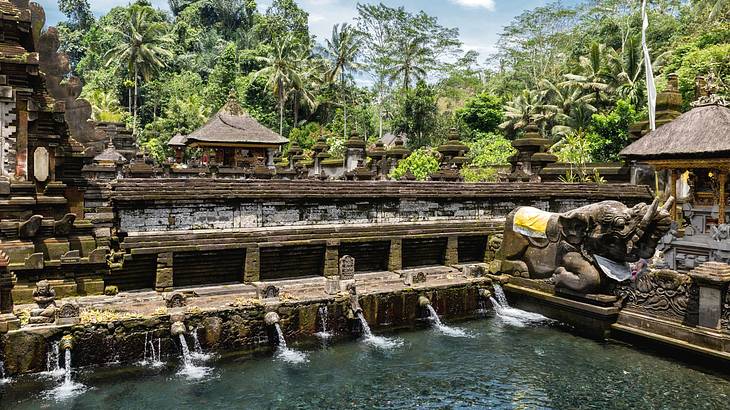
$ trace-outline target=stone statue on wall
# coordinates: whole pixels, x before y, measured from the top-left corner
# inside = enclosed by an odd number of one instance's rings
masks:
[[[31,310],[30,324],[45,324],[55,322],[57,310],[55,299],[56,293],[47,280],[42,280],[36,283],[36,288],[33,292],[33,300],[37,303],[37,308]]]
[[[657,199],[650,206],[642,203],[630,208],[617,201],[605,201],[582,207],[566,213],[556,214],[529,207],[519,207],[507,216],[503,241],[499,252],[500,270],[505,273],[537,279],[551,279],[557,288],[562,288],[581,293],[597,293],[607,277],[621,282],[631,277],[631,270],[628,263],[651,258],[654,254],[659,240],[669,231],[672,222],[669,211],[675,199],[671,197],[663,207],[659,208]]]

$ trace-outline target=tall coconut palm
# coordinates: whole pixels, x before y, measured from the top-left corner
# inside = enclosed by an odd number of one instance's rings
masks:
[[[355,71],[359,68],[357,60],[360,53],[359,34],[353,27],[346,23],[334,25],[332,31],[331,38],[325,40],[325,46],[321,50],[323,55],[329,62],[330,66],[325,75],[326,80],[330,83],[334,83],[335,79],[339,79],[340,83],[340,88],[344,119],[344,133],[347,138],[347,94],[345,90],[347,73]]]
[[[595,42],[591,44],[588,55],[579,57],[579,68],[578,72],[563,75],[566,81],[560,84],[562,86],[579,87],[587,92],[593,93],[595,97],[595,102],[600,103],[608,99],[607,92],[610,87],[608,81],[610,77],[607,71],[608,59],[607,53],[605,45]]]
[[[292,89],[302,88],[302,79],[299,71],[303,63],[300,58],[300,51],[302,47],[298,40],[290,33],[283,37],[276,39],[268,56],[256,58],[265,66],[254,74],[254,79],[264,75],[267,79],[267,83],[276,97],[279,106],[280,122],[279,133],[283,135],[284,109],[285,104]]]
[[[166,65],[165,58],[172,58],[172,53],[168,50],[173,38],[168,34],[166,24],[150,20],[153,8],[136,5],[129,8],[127,19],[124,24],[124,29],[113,27],[107,28],[112,34],[120,37],[122,41],[104,55],[107,59],[107,66],[114,64],[118,66],[125,66],[133,76],[134,86],[133,109],[134,116],[133,131],[136,136],[137,128],[139,80],[140,76],[146,81],[155,73]]]
[[[409,91],[411,80],[417,81],[425,78],[427,74],[427,68],[433,61],[433,56],[430,50],[426,45],[427,41],[425,37],[418,35],[403,41],[402,48],[399,59],[391,69],[390,80],[402,79],[404,91]]]

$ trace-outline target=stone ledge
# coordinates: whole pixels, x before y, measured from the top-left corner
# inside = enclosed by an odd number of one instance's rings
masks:
[[[636,312],[630,309],[623,309],[619,315],[618,322],[612,325],[612,330],[619,333],[623,332],[644,338],[661,342],[676,347],[725,360],[730,362],[730,334],[725,332],[686,326],[678,322]]]

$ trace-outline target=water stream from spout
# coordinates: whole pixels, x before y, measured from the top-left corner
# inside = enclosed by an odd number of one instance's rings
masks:
[[[283,333],[279,323],[275,323],[275,327],[278,337],[277,358],[285,362],[292,364],[299,364],[308,362],[307,354],[287,347],[286,341]]]
[[[203,362],[207,361],[213,357],[213,355],[209,353],[204,352],[200,343],[198,333],[199,329],[195,329],[192,333],[193,338],[194,342],[194,350],[191,355],[194,359],[198,361]]]
[[[152,332],[146,332],[145,335],[144,350],[144,354],[143,359],[140,363],[141,365],[155,368],[163,366],[164,364],[161,359],[161,338],[156,338],[157,346],[155,346],[154,340],[152,337]]]
[[[5,384],[10,382],[10,378],[7,378],[5,374],[4,362],[1,359],[0,362],[0,385]]]
[[[430,303],[426,307],[429,313],[430,320],[431,320],[436,330],[445,335],[453,337],[474,337],[462,329],[461,328],[448,326],[442,323],[437,313]]]
[[[64,369],[60,365],[60,349],[58,343],[52,343],[47,350],[46,367],[46,371],[41,374],[51,377],[56,378],[60,377],[64,375]]]
[[[399,347],[403,345],[403,340],[396,338],[389,338],[381,336],[377,336],[373,334],[362,312],[358,312],[357,315],[360,322],[363,334],[363,338],[364,342],[374,347],[382,349],[391,349]]]
[[[47,397],[59,401],[63,401],[76,396],[88,389],[83,384],[72,381],[72,356],[71,349],[64,349],[64,363],[65,367],[63,370],[63,380],[61,384],[53,389],[47,392]]]
[[[179,334],[179,339],[182,352],[183,368],[177,373],[184,376],[190,380],[198,380],[203,378],[209,374],[212,368],[197,365],[195,362],[197,361],[190,351],[185,338],[183,334]]]
[[[536,313],[529,312],[511,307],[508,302],[505,293],[499,284],[493,284],[495,297],[490,297],[490,301],[492,302],[497,316],[501,321],[503,323],[517,327],[524,327],[530,325],[534,325],[551,322],[551,319]]]
[[[327,327],[328,311],[327,306],[320,306],[318,309],[318,315],[320,322],[321,330],[315,334],[318,337],[323,340],[323,342],[332,337],[332,333],[328,331]]]

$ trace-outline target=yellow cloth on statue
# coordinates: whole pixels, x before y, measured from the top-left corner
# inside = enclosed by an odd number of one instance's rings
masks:
[[[529,237],[546,238],[547,225],[552,213],[531,207],[522,207],[515,213],[513,223],[513,230]]]

